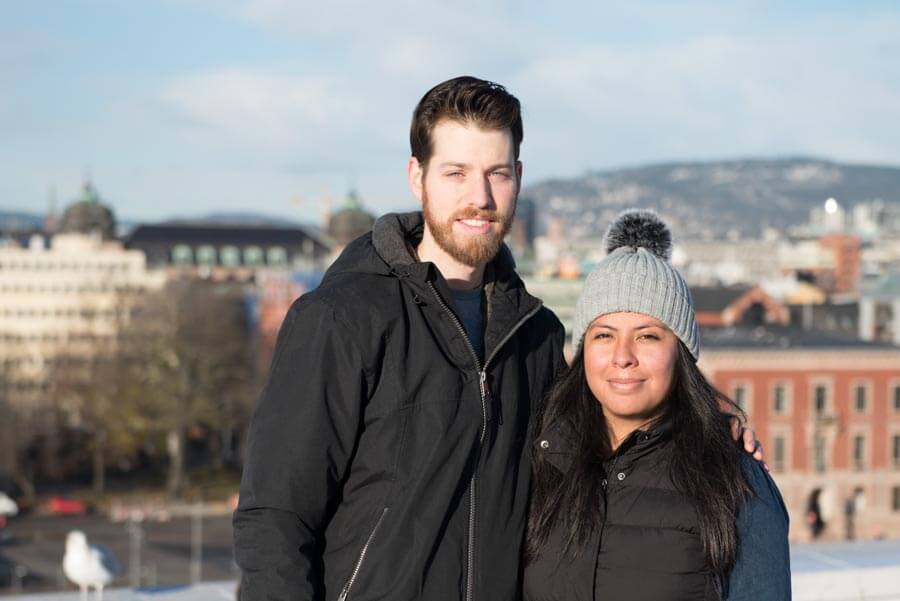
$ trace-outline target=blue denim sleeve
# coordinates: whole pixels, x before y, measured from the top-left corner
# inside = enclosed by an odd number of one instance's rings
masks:
[[[726,601],[789,601],[791,597],[790,562],[788,538],[789,517],[779,490],[769,474],[747,454],[743,459],[743,468],[752,492],[745,502],[737,517],[738,550],[734,566],[729,576]]]

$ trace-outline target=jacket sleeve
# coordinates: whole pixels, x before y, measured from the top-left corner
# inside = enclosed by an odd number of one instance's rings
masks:
[[[761,599],[768,601],[789,601],[791,596],[790,559],[788,539],[789,517],[781,495],[772,478],[756,460],[746,454],[742,459],[744,472],[752,491],[739,512],[737,519],[738,549],[736,560],[729,577],[726,599],[730,601],[757,601]]]
[[[241,570],[240,599],[244,601],[281,601],[318,600],[323,598],[323,532],[333,512],[358,437],[364,405],[367,399],[367,376],[356,341],[331,308],[319,302],[302,299],[294,303],[279,333],[269,378],[253,416],[249,429],[247,454],[241,481],[239,503],[233,518],[235,558]]]

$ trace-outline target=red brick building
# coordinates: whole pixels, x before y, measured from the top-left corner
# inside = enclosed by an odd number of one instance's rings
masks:
[[[861,260],[860,256],[861,242],[858,236],[835,233],[823,236],[819,240],[819,244],[824,248],[829,249],[833,252],[834,258],[833,284],[830,291],[837,293],[845,293],[857,291],[859,283],[861,268]]]
[[[812,539],[814,522],[820,539],[900,537],[900,348],[884,344],[872,344],[838,335],[779,327],[750,328],[718,328],[704,331],[700,366],[714,384],[743,407],[765,448],[767,459],[791,514],[791,540],[805,541]]]

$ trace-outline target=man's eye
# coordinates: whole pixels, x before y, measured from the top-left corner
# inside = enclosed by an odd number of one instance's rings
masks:
[[[461,177],[464,175],[463,172],[459,171],[455,171],[445,174],[449,177]]]
[[[495,171],[490,173],[490,176],[498,179],[502,179],[505,180],[510,178],[511,177],[509,173],[505,171]]]

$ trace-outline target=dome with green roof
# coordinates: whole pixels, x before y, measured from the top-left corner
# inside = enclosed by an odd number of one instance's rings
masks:
[[[60,233],[79,233],[90,234],[99,233],[103,239],[111,239],[115,237],[115,218],[112,210],[102,203],[99,195],[96,189],[90,181],[85,181],[80,197],[67,207],[63,215],[60,227]]]
[[[364,210],[359,195],[355,190],[351,190],[348,194],[343,208],[333,214],[329,220],[327,228],[327,233],[337,244],[342,246],[371,230],[375,220],[373,216]]]

